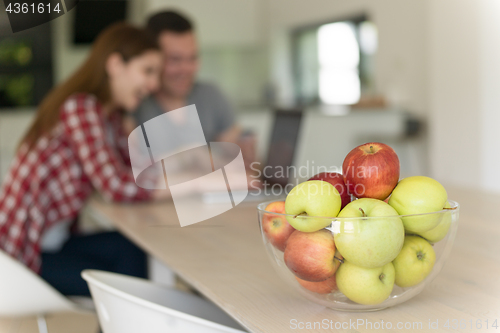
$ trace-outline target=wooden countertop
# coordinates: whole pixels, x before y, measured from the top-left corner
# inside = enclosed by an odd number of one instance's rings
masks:
[[[94,200],[90,206],[97,212],[114,223],[117,228],[145,250],[169,266],[180,276],[252,332],[273,333],[299,331],[332,332],[338,321],[349,332],[371,332],[367,323],[374,325],[391,322],[394,331],[429,331],[429,321],[435,323],[438,319],[438,329],[433,331],[453,331],[457,332],[498,331],[491,326],[495,323],[500,327],[500,220],[498,211],[500,207],[500,196],[469,190],[448,188],[449,197],[461,204],[459,225],[455,243],[449,258],[440,274],[422,293],[405,303],[382,311],[357,313],[335,311],[308,301],[281,280],[271,265],[264,248],[259,229],[255,204],[244,203],[232,210],[204,222],[181,228],[172,203],[162,203],[131,205],[108,204]],[[298,325],[325,321],[333,327],[308,330]],[[414,323],[422,323],[421,329],[395,329],[399,322],[405,325],[419,325]],[[351,326],[359,320],[364,320],[365,325]],[[449,329],[445,326],[448,320]]]

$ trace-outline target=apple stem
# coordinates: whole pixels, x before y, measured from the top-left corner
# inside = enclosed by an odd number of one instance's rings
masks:
[[[363,217],[367,217],[367,216],[362,208],[359,208],[359,209],[361,212]]]
[[[373,153],[373,146],[370,146],[370,152]]]
[[[380,281],[381,280],[383,280],[385,276],[383,273],[379,276]]]
[[[336,257],[335,255],[334,258],[335,259],[337,259],[340,263],[344,263],[344,260]]]
[[[443,210],[454,210],[457,208],[455,207],[451,208],[445,207],[444,206]]]

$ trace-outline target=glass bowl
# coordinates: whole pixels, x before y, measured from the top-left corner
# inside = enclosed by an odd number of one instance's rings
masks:
[[[420,283],[411,287],[402,288],[395,284],[389,297],[380,303],[373,305],[366,305],[353,302],[338,290],[326,294],[313,292],[303,287],[297,280],[294,274],[287,266],[284,259],[284,252],[273,245],[263,228],[263,220],[270,218],[283,218],[288,219],[292,218],[313,219],[327,219],[332,222],[324,229],[332,233],[334,237],[340,230],[354,233],[360,231],[355,227],[361,219],[376,223],[381,217],[365,217],[337,218],[297,216],[266,211],[265,209],[271,201],[259,204],[257,208],[261,235],[271,263],[279,275],[298,292],[308,299],[331,309],[347,311],[373,311],[391,307],[404,302],[419,294],[440,272],[451,250],[456,235],[459,213],[459,203],[449,200],[450,207],[437,212],[423,214],[401,215],[396,217],[410,219],[439,219],[439,224],[444,223],[451,224],[444,238],[432,244],[436,257],[435,263],[429,275]]]

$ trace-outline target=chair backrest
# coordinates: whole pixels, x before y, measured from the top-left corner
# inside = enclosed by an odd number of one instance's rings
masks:
[[[75,311],[76,307],[70,301],[37,275],[19,262],[0,250],[0,316],[29,316],[54,312]]]
[[[217,332],[238,333],[243,332],[241,327],[235,321],[214,305],[196,296],[177,290],[156,285],[146,280],[126,276],[113,273],[91,270],[84,270],[82,276],[89,285],[90,290],[93,298],[103,333],[134,333],[138,332],[159,333],[167,332],[172,333],[213,333]]]

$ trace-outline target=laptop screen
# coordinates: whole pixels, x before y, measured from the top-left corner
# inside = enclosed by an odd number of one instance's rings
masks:
[[[292,165],[298,141],[300,127],[302,116],[302,111],[280,110],[276,110],[275,116],[268,153],[266,167],[263,173],[263,179],[270,185],[278,184],[284,186],[288,185],[289,179],[288,170]]]

